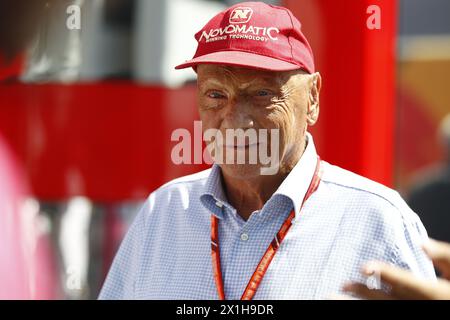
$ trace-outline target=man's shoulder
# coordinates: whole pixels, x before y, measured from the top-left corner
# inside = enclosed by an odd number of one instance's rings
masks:
[[[418,275],[425,275],[431,279],[435,276],[432,265],[422,251],[420,246],[427,238],[427,233],[418,216],[409,207],[397,191],[360,175],[325,162],[322,181],[324,182],[322,195],[326,197],[328,203],[333,203],[330,213],[340,214],[339,231],[337,241],[344,241],[341,243],[347,243],[360,254],[372,258],[370,254],[375,253],[379,256],[375,259],[386,261],[411,270]],[[364,240],[356,243],[354,239]]]
[[[352,193],[358,195],[362,198],[386,205],[394,207],[399,210],[402,211],[409,208],[403,199],[397,191],[377,182],[350,171],[331,164],[327,162],[324,162],[324,173],[322,179],[323,182],[327,184],[332,185],[335,189],[345,193]]]
[[[177,210],[180,208],[187,208],[194,201],[198,200],[208,177],[211,171],[211,168],[195,173],[179,177],[167,182],[149,194],[145,202],[142,210],[144,215],[147,215],[156,210],[166,209],[170,211]]]
[[[211,172],[211,168],[209,168],[204,170],[191,174],[179,177],[169,181],[159,187],[155,192],[161,192],[168,191],[175,188],[182,187],[188,187],[203,186],[205,183]]]
[[[326,192],[337,201],[339,201],[344,208],[344,219],[350,225],[356,224],[367,232],[373,230],[384,235],[388,239],[401,239],[408,233],[408,237],[418,239],[426,236],[426,232],[418,216],[408,205],[397,191],[360,175],[325,162],[324,165],[324,173],[322,179],[326,187]],[[354,230],[352,225],[350,228]]]

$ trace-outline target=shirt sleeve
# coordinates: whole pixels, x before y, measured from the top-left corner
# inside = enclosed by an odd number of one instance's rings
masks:
[[[399,267],[409,270],[417,276],[423,278],[423,279],[436,280],[436,274],[432,262],[422,249],[422,245],[428,240],[428,236],[424,226],[417,215],[404,203],[401,209],[402,213],[403,227],[402,229],[397,229],[394,235],[394,240],[393,242],[390,260]]]
[[[138,214],[132,223],[124,239],[121,244],[106,278],[99,296],[99,300],[109,300],[134,299],[135,296],[134,291],[136,275],[140,264],[142,246],[145,227],[145,218],[149,200],[147,200]]]

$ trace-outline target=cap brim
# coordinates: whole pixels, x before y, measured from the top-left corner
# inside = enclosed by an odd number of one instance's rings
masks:
[[[194,67],[200,64],[215,64],[228,65],[274,71],[287,71],[300,69],[304,69],[303,67],[292,63],[277,59],[252,53],[240,51],[220,51],[209,54],[203,55],[188,61],[175,67],[175,69],[182,69],[190,67]]]

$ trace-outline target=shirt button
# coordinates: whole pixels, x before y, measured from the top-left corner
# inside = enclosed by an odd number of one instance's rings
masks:
[[[250,238],[249,237],[247,233],[242,233],[241,235],[241,239],[242,241],[246,241]]]

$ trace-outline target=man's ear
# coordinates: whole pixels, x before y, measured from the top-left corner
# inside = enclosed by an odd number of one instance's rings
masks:
[[[311,75],[311,85],[308,100],[307,122],[309,126],[314,125],[317,121],[319,116],[320,102],[320,92],[322,84],[321,73],[317,72]]]

